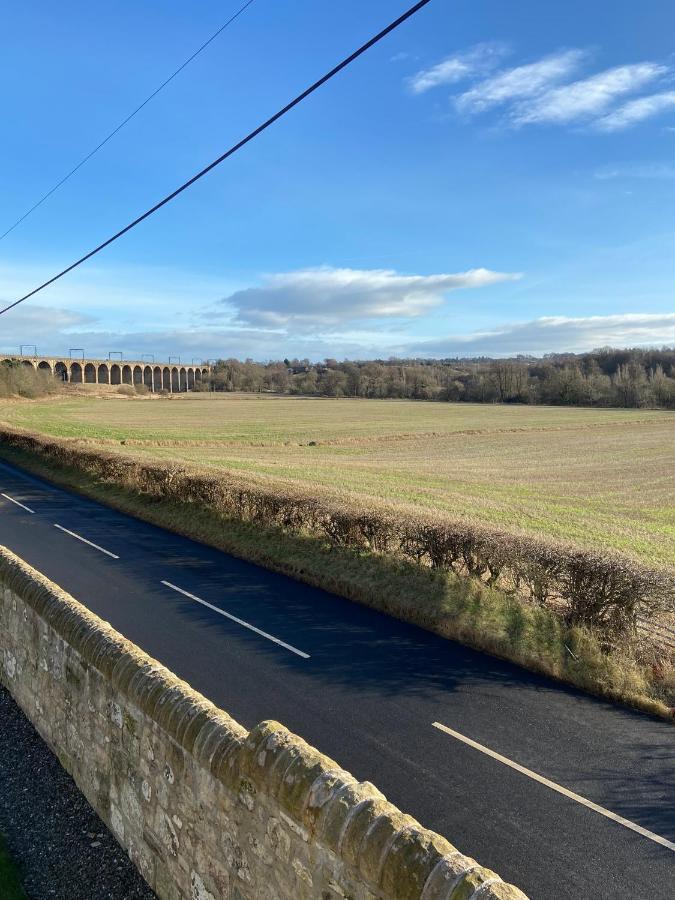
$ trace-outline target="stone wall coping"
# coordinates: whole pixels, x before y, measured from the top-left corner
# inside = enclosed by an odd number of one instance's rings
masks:
[[[341,767],[276,721],[264,721],[247,732],[241,725],[69,595],[6,548],[0,546],[0,582],[33,609],[83,660],[110,681],[127,702],[141,711],[199,764],[235,793],[261,792],[276,801],[306,840],[314,840],[335,853],[376,897],[400,900],[528,900],[522,892],[463,854],[447,841],[392,805],[371,783],[360,783]]]

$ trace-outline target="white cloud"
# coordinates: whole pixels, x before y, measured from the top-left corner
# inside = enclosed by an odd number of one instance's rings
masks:
[[[70,331],[91,327],[95,320],[92,316],[65,309],[49,307],[27,302],[2,316],[2,324],[0,340],[0,350],[5,353],[18,353],[20,345],[28,343],[35,345],[39,353],[48,352],[55,335],[59,335],[59,339],[65,346],[60,347],[60,353],[75,345],[69,342]]]
[[[234,310],[237,322],[249,326],[283,329],[292,328],[296,331],[310,331],[319,328],[338,328],[348,323],[377,318],[415,318],[442,304],[446,293],[460,289],[481,287],[519,278],[518,274],[496,272],[482,268],[454,274],[422,275],[403,275],[391,270],[360,270],[324,266],[265,276],[262,286],[238,291],[223,300],[224,308]]]
[[[490,329],[411,342],[403,330],[372,329],[302,333],[288,333],[284,330],[216,324],[187,329],[174,327],[145,331],[104,330],[88,317],[48,307],[27,306],[6,317],[0,342],[0,352],[17,353],[20,344],[30,340],[38,344],[38,352],[45,355],[63,355],[72,347],[83,347],[88,356],[104,358],[110,349],[122,351],[127,360],[154,353],[157,362],[166,362],[169,356],[181,356],[183,362],[219,357],[253,358],[261,360],[289,357],[320,359],[328,357],[360,359],[396,355],[430,357],[479,356],[511,356],[519,353],[539,355],[549,352],[583,351],[602,346],[622,347],[675,345],[675,313],[651,314],[638,313],[606,316],[577,317],[551,316],[525,322],[503,324]]]
[[[418,94],[438,85],[469,79],[474,83],[452,98],[455,109],[464,115],[474,116],[499,107],[504,108],[504,120],[513,126],[540,124],[581,124],[599,131],[611,132],[630,127],[675,107],[675,90],[654,91],[660,81],[663,86],[672,71],[670,65],[649,61],[615,66],[585,77],[579,77],[579,71],[590,55],[579,47],[551,54],[533,62],[501,70],[486,77],[487,62],[492,69],[504,54],[503,50],[477,56],[478,62],[471,57],[478,49],[474,48],[466,53],[453,55],[432,68],[417,73],[409,82],[412,92]],[[652,89],[651,94],[626,100],[628,94],[644,94],[645,89]],[[482,48],[502,45],[478,45]]]
[[[64,354],[72,347],[83,348],[88,355],[105,357],[110,350],[121,351],[127,359],[153,353],[158,361],[180,354],[184,359],[232,356],[264,359],[291,356],[318,358],[339,355],[357,357],[376,357],[407,339],[406,324],[443,303],[445,297],[450,291],[487,286],[520,277],[479,268],[460,273],[432,275],[402,275],[390,270],[360,270],[323,267],[266,276],[259,287],[231,292],[222,302],[195,305],[195,298],[181,298],[189,311],[182,317],[171,300],[163,312],[153,304],[148,315],[133,316],[150,299],[143,293],[132,292],[126,299],[123,316],[117,289],[107,294],[104,283],[97,286],[103,297],[88,296],[82,285],[73,293],[63,289],[63,306],[56,305],[56,298],[50,298],[50,304],[28,301],[4,316],[0,336],[0,352],[17,353],[20,344],[36,344],[40,354]],[[0,287],[10,284],[0,278]]]
[[[675,163],[661,162],[655,161],[653,162],[633,163],[603,166],[594,172],[594,177],[599,180],[607,180],[629,178],[629,179],[668,180],[675,179]]]
[[[675,313],[653,314],[632,313],[628,314],[571,318],[562,316],[544,317],[528,322],[507,324],[493,330],[427,340],[405,348],[404,352],[419,356],[440,357],[483,355],[505,356],[520,354],[540,355],[549,352],[581,352],[604,346],[626,347],[639,346],[660,346],[675,343]]]
[[[0,353],[18,354],[20,345],[27,342],[36,343],[38,354],[45,356],[67,356],[69,348],[83,348],[87,357],[105,358],[110,350],[122,352],[125,359],[135,359],[153,354],[156,362],[167,362],[169,357],[180,356],[183,363],[211,358],[235,357],[241,359],[252,357],[258,360],[279,359],[285,356],[315,359],[338,356],[373,357],[380,355],[386,347],[405,338],[400,334],[355,333],[322,335],[287,335],[276,330],[206,325],[196,328],[167,328],[145,331],[101,329],[98,322],[91,323],[84,317],[80,322],[68,311],[35,306],[9,318],[0,338]]]
[[[574,49],[547,56],[536,62],[512,68],[501,72],[492,77],[481,82],[474,87],[455,98],[455,104],[460,112],[472,114],[480,113],[492,107],[522,98],[537,96],[547,89],[573,74],[579,67],[585,56],[584,51]]]
[[[621,96],[637,91],[667,72],[666,67],[653,63],[641,63],[611,68],[585,79],[547,91],[532,102],[518,104],[513,111],[512,118],[516,124],[549,123],[563,124],[581,119],[590,119],[602,114]]]
[[[627,128],[675,107],[675,91],[667,91],[646,96],[630,101],[597,121],[595,126],[601,130],[611,132]]]
[[[410,90],[415,94],[421,94],[432,88],[447,84],[452,84],[478,74],[482,74],[497,65],[499,61],[508,51],[505,45],[495,42],[477,44],[466,52],[448,57],[434,66],[420,71],[407,80]]]

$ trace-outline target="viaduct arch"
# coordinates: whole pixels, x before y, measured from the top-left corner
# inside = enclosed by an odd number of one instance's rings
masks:
[[[88,359],[74,359],[54,357],[30,357],[4,356],[0,355],[0,362],[17,363],[52,375],[61,381],[78,384],[135,385],[145,385],[150,392],[158,392],[164,390],[174,393],[193,391],[209,373],[210,366],[152,364],[142,361],[119,361]]]

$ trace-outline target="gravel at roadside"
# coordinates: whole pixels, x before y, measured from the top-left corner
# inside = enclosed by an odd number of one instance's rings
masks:
[[[8,849],[21,871],[24,887],[30,900],[153,900],[155,895],[141,878],[123,851],[5,689],[0,686],[0,831],[4,834]]]

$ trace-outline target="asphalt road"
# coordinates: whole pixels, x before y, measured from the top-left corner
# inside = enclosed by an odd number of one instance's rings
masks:
[[[675,894],[675,728],[669,724],[600,701],[358,605],[131,518],[0,463],[0,541],[248,727],[266,718],[277,719],[363,780],[373,781],[396,805],[526,891],[533,900],[575,898],[672,898]],[[587,802],[628,820],[623,825]],[[471,746],[456,735],[470,739],[497,756]],[[576,794],[572,798],[553,789],[552,783]]]

